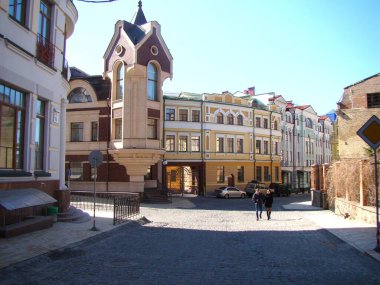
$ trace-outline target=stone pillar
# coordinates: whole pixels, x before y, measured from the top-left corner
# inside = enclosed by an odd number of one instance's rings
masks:
[[[319,180],[319,167],[318,165],[315,165],[311,166],[311,188],[314,189],[320,189]]]

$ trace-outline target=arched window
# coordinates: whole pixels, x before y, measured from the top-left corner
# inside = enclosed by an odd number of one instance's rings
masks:
[[[117,85],[116,94],[116,100],[118,100],[123,99],[124,89],[124,65],[122,64],[120,64],[117,70],[117,82],[116,87]]]
[[[147,85],[148,93],[148,99],[150,100],[157,101],[157,68],[151,63],[149,63],[148,66],[147,70],[148,74],[148,87]]]
[[[223,114],[222,113],[218,113],[217,116],[217,123],[219,124],[223,124],[224,122],[223,118]]]
[[[237,117],[237,124],[239,125],[243,125],[243,117],[240,113]]]
[[[86,89],[82,87],[79,87],[72,90],[68,96],[69,103],[83,103],[92,102],[92,99],[90,95]]]
[[[233,125],[234,123],[234,118],[232,114],[229,114],[227,117],[227,122],[229,125]]]
[[[312,128],[313,126],[312,122],[310,118],[307,118],[306,121],[306,127],[308,128]]]

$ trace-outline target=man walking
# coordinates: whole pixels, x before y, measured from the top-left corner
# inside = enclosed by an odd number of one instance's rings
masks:
[[[252,197],[252,201],[254,202],[255,206],[257,220],[258,222],[259,218],[262,218],[263,205],[264,199],[264,195],[260,192],[258,188],[257,187],[256,191]],[[260,210],[260,214],[259,212]]]

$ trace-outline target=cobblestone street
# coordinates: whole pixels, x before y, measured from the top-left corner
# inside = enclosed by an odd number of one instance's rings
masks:
[[[272,220],[263,219],[256,221],[253,205],[250,199],[233,199],[225,200],[208,197],[178,198],[171,204],[153,205],[143,204],[141,211],[146,218],[135,221],[67,247],[0,269],[1,284],[360,284],[380,284],[380,276],[379,263],[318,226],[306,218],[307,211],[284,210],[282,206],[292,201],[300,201],[309,197],[305,195],[292,195],[291,197],[276,198]]]

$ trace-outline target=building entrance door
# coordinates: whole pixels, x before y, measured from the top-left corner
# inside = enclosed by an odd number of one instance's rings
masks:
[[[182,196],[185,194],[194,194],[198,195],[199,172],[197,170],[193,169],[189,166],[167,166],[167,188],[171,193],[176,194],[181,194]]]

